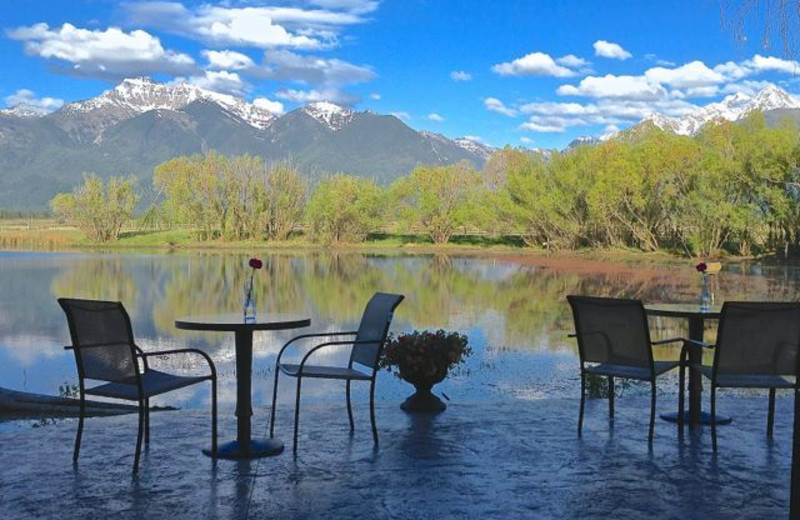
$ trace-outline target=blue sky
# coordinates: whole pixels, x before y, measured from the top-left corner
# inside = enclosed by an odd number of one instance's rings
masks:
[[[23,101],[53,110],[63,103],[94,97],[126,77],[146,75],[163,82],[187,81],[218,92],[233,93],[277,113],[323,99],[400,117],[412,128],[442,133],[449,137],[470,136],[495,146],[562,147],[578,135],[598,135],[633,124],[652,111],[676,117],[735,92],[754,93],[770,82],[796,93],[798,63],[782,55],[780,42],[764,42],[761,30],[753,26],[749,39],[736,41],[732,31],[722,27],[719,2],[708,0],[657,2],[644,1],[424,0],[303,0],[192,2],[145,2],[4,0],[0,23],[0,108]]]

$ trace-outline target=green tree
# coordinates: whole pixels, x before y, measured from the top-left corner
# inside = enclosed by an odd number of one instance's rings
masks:
[[[315,241],[325,243],[356,242],[364,240],[369,233],[380,226],[383,215],[383,194],[373,181],[342,174],[336,174],[318,185],[308,201],[306,212],[306,220],[310,237]]]
[[[263,189],[261,197],[261,208],[260,225],[270,240],[286,240],[290,234],[302,221],[308,187],[307,183],[298,170],[292,163],[282,162],[272,166],[266,174],[263,184]]]
[[[113,177],[106,184],[96,175],[91,173],[84,176],[84,184],[78,187],[70,194],[59,194],[51,200],[51,207],[56,216],[84,231],[91,241],[104,242],[118,239],[123,225],[131,219],[138,198],[134,190],[135,178]]]

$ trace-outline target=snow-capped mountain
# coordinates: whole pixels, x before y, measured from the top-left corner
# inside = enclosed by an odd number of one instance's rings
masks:
[[[301,110],[311,117],[327,126],[331,131],[337,131],[351,122],[356,114],[354,111],[327,101],[320,101],[311,103],[303,107]]]
[[[178,110],[195,101],[204,100],[218,104],[255,128],[262,129],[267,127],[275,120],[275,116],[266,110],[231,95],[217,93],[183,82],[172,85],[153,82],[151,79],[142,77],[124,80],[113,89],[106,91],[98,97],[83,101],[66,104],[55,113],[62,118],[73,117],[79,114],[102,112],[111,124],[124,119],[153,110],[163,109],[170,110]]]
[[[46,115],[49,111],[41,107],[24,103],[20,103],[9,108],[0,110],[0,116],[9,116],[23,118],[37,118]]]
[[[486,160],[487,160],[496,149],[473,138],[469,137],[461,137],[453,140],[454,143],[461,148],[478,156]]]
[[[767,111],[778,109],[800,109],[800,100],[775,85],[769,85],[753,97],[743,93],[738,93],[727,96],[722,101],[706,105],[680,118],[673,118],[658,114],[654,114],[646,118],[643,122],[649,121],[659,128],[681,135],[694,135],[708,122],[718,120],[737,121],[753,110]]]

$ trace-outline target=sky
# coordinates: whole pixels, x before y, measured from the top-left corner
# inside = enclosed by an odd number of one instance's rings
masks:
[[[103,0],[4,0],[0,15],[0,108],[23,102],[55,111],[61,104],[94,97],[128,77],[147,76],[164,83],[188,82],[210,90],[237,95],[279,115],[312,101],[327,100],[357,109],[396,115],[412,128],[440,133],[452,138],[466,136],[493,146],[561,148],[580,135],[600,136],[630,126],[653,112],[676,117],[738,91],[752,95],[771,82],[792,93],[800,92],[798,62],[785,54],[780,41],[770,41],[757,19],[740,36],[723,22],[737,19],[733,11],[722,17],[719,2],[711,0],[655,2],[648,1],[424,0],[256,0],[111,2]]]

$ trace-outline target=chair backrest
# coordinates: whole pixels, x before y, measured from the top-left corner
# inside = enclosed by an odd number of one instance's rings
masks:
[[[796,375],[798,368],[798,347],[800,343],[800,302],[726,302],[723,306],[715,351],[714,370],[718,373],[770,375]]]
[[[567,296],[573,314],[581,362],[609,363],[623,365],[652,368],[653,360],[648,323],[645,311],[641,301],[637,300],[578,296]]]
[[[134,340],[129,316],[120,302],[59,298],[58,302],[66,314],[80,377],[106,381],[116,381],[129,380],[137,375],[138,367],[136,362]],[[88,347],[99,344],[105,345],[96,347]]]
[[[376,369],[386,340],[395,309],[404,299],[403,295],[383,293],[376,293],[369,301],[362,316],[355,341],[368,341],[368,343],[354,344],[349,360],[371,368]]]

